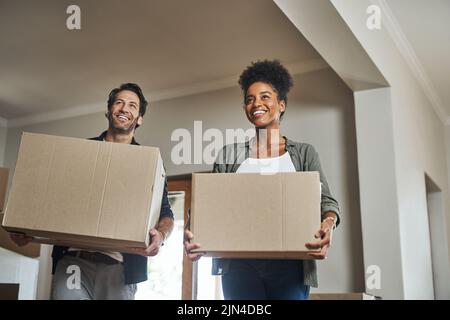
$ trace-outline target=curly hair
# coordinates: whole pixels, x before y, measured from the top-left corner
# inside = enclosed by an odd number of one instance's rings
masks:
[[[245,101],[248,88],[255,82],[261,82],[270,84],[277,93],[279,101],[284,101],[287,107],[287,94],[293,85],[293,80],[287,69],[277,60],[263,60],[254,62],[243,71],[239,79],[239,84],[243,92]],[[284,111],[280,114],[280,121],[283,116]]]
[[[141,89],[137,84],[131,83],[124,83],[118,88],[113,89],[110,93],[108,97],[107,106],[109,111],[115,101],[116,97],[116,95],[120,92],[125,90],[134,92],[138,97],[140,102],[139,114],[143,117],[146,111],[146,110],[148,103],[145,98]]]

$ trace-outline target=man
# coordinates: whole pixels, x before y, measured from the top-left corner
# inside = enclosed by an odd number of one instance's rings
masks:
[[[58,300],[63,299],[103,299],[126,300],[133,299],[137,288],[137,283],[147,280],[147,256],[155,256],[173,229],[173,214],[168,200],[167,183],[165,184],[159,221],[156,228],[150,230],[151,242],[148,248],[134,248],[135,254],[99,251],[88,251],[76,248],[54,246],[52,255],[53,263],[52,299]],[[134,138],[135,129],[141,125],[146,111],[147,103],[140,87],[132,83],[126,83],[110,92],[108,100],[108,110],[106,114],[109,124],[108,129],[99,136],[90,140],[95,140],[138,145]],[[74,288],[67,286],[68,278],[73,275],[74,265],[79,267],[81,278],[81,288]],[[32,241],[32,237],[11,234],[11,238],[20,246]]]

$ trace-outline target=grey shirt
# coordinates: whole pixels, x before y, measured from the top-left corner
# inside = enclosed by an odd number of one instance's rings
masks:
[[[321,209],[323,219],[326,212],[331,211],[335,212],[338,218],[336,225],[340,224],[340,212],[338,203],[333,197],[329,188],[326,177],[321,167],[319,157],[317,152],[312,145],[304,143],[297,143],[286,138],[286,150],[289,154],[296,171],[318,171],[320,175],[320,180],[322,184]],[[250,151],[250,144],[248,140],[247,142],[227,145],[220,151],[213,167],[213,172],[218,173],[231,173],[236,172],[241,164],[249,157]],[[316,260],[303,260],[303,266],[304,284],[316,287],[318,286]],[[231,259],[217,259],[213,259],[212,272],[215,276],[227,272]]]

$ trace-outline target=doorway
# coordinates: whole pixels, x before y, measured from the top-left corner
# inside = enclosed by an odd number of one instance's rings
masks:
[[[445,227],[446,225],[444,216],[443,199],[442,191],[434,181],[427,175],[425,175],[426,196],[429,226],[431,253],[434,294],[434,299],[448,299],[449,295],[449,290],[448,286],[449,280],[449,271],[448,248]]]

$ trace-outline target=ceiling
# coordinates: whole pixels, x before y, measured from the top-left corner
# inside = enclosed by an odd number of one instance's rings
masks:
[[[449,88],[450,82],[450,0],[385,0],[397,21],[400,28],[417,59],[419,66],[424,72],[429,81],[429,85],[436,95],[443,109],[444,117],[448,119],[450,116],[450,92]]]
[[[29,0],[0,0],[0,117],[8,120],[103,102],[111,89],[124,82],[138,82],[151,99],[152,92],[214,80],[237,75],[253,60],[265,58],[277,58],[287,64],[317,59],[321,59],[318,54],[271,0],[191,0],[187,1],[173,0],[95,0],[77,0],[76,4],[81,8],[81,30],[67,30],[66,25],[66,9],[74,1],[56,0],[35,1]]]
[[[76,0],[81,9],[81,30],[67,30],[66,25],[66,8],[75,2],[65,0],[0,0],[0,119],[14,120],[53,112],[68,111],[79,107],[105,103],[107,92],[122,82],[138,82],[151,99],[154,93],[190,85],[203,84],[238,75],[251,61],[264,58],[277,58],[286,64],[297,64],[308,61],[323,60],[320,56],[271,0],[128,0]],[[450,0],[384,0],[391,12],[414,55],[418,64],[441,107],[441,118],[450,119],[450,91],[447,87],[450,82]]]

